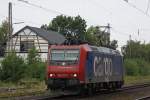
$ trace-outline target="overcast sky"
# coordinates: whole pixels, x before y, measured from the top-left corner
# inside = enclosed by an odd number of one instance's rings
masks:
[[[46,8],[60,12],[66,15],[72,16],[76,16],[79,15],[87,21],[87,26],[94,25],[107,25],[109,22],[112,28],[111,31],[111,39],[115,39],[118,40],[120,46],[124,45],[129,38],[130,33],[132,37],[132,39],[137,40],[143,41],[150,42],[150,18],[131,6],[123,0],[25,0],[27,1],[34,4],[39,5]],[[0,22],[5,19],[8,15],[8,2],[12,2],[13,4],[13,23],[22,21],[26,23],[21,24],[13,25],[14,29],[15,32],[27,25],[33,26],[35,27],[39,27],[43,24],[48,24],[52,19],[58,15],[60,15],[60,13],[48,11],[26,4],[17,0],[0,0]],[[127,0],[134,5],[139,9],[143,10],[145,12],[147,8],[148,0]],[[140,30],[140,34],[138,36],[138,29]],[[150,10],[149,8],[148,14],[150,14]]]

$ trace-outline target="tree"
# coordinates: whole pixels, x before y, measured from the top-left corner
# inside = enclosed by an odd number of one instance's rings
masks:
[[[81,42],[86,43],[84,42],[91,44],[91,45],[102,46],[108,47],[114,49],[118,48],[117,47],[117,40],[114,40],[110,42],[110,33],[103,31],[100,29],[100,26],[93,26],[89,27],[86,31],[87,24],[86,26],[86,21],[79,16],[74,17],[68,16],[60,15],[58,16],[51,21],[49,25],[45,25],[45,24],[40,27],[43,29],[56,31],[58,32],[65,36],[67,40],[67,43],[74,44],[79,43],[83,43]]]
[[[123,47],[122,48],[122,53],[124,54],[125,58],[137,58],[140,59],[138,58],[143,59],[147,61],[150,62],[150,43],[146,44],[145,43],[141,43],[140,41],[129,40],[128,42],[127,40],[127,45]]]
[[[144,49],[145,47],[143,43],[142,45],[140,41],[129,40],[128,42],[127,40],[127,45],[125,46],[123,51],[125,51],[123,53],[126,58],[141,58],[144,52],[145,50]]]
[[[24,77],[24,73],[26,65],[24,62],[24,61],[21,57],[17,56],[15,52],[10,52],[12,53],[8,53],[8,54],[4,59],[2,62],[2,69],[0,69],[0,80],[5,81],[17,82],[22,78]]]
[[[33,49],[30,49],[28,54],[27,61],[27,65],[28,65],[26,69],[26,72],[25,77],[30,78],[36,78],[42,80],[43,80],[45,76],[44,77],[45,73],[45,69],[46,65],[45,63],[41,61],[40,55],[38,53],[38,49],[37,51],[35,47],[31,48]]]
[[[95,30],[97,29],[93,26],[92,26],[88,28],[86,32],[85,38],[86,42],[87,40],[89,44],[94,45],[98,45],[97,38],[95,35],[95,33],[99,30]]]
[[[41,27],[41,29],[47,30],[48,28],[47,24],[43,24]]]
[[[86,26],[86,21],[79,16],[74,17],[68,16],[68,17],[63,15],[59,15],[61,16],[58,16],[52,20],[50,24],[48,26],[48,30],[51,30],[56,31],[64,35],[68,41],[75,40],[85,40],[85,36],[84,38],[86,32],[86,28],[87,24]]]
[[[124,56],[125,60],[124,64],[125,64],[126,71],[128,75],[133,75],[135,74],[135,75],[139,74],[140,75],[149,75],[150,73],[150,65],[149,67],[150,61],[150,44],[141,43],[141,41],[129,40],[128,42],[127,40],[127,45],[123,47],[122,48],[122,52]],[[138,73],[136,74],[134,73]]]
[[[118,47],[117,42],[117,40],[114,40],[110,42],[109,33],[106,32],[101,30],[100,27],[101,26],[90,26],[87,30],[86,35],[86,39],[85,37],[86,41],[88,41],[90,44],[98,46],[102,46],[110,48],[115,49]]]
[[[39,54],[38,53],[38,49],[37,51],[35,47],[34,46],[31,50],[30,48],[27,58],[27,64],[33,64],[39,62],[41,62],[41,59]]]
[[[0,56],[4,56],[4,52],[6,48],[6,45],[8,37],[8,23],[5,19],[2,23],[2,25],[0,25]]]

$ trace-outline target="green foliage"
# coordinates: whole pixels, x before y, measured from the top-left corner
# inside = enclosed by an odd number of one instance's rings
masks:
[[[85,40],[89,42],[87,43],[93,44],[91,45],[102,46],[110,48],[115,49],[118,47],[117,42],[117,40],[110,41],[110,34],[101,30],[100,31],[100,26],[92,26],[88,28],[85,36]]]
[[[2,23],[2,25],[0,25],[0,43],[2,43],[6,42],[8,34],[8,22],[4,20]]]
[[[44,80],[45,74],[45,68],[46,64],[45,63],[41,61],[40,54],[39,56],[38,52],[35,47],[31,49],[30,49],[28,54],[27,61],[27,66],[25,74],[25,77],[30,78],[36,78],[42,80]]]
[[[86,30],[87,24],[86,26],[86,21],[79,16],[74,17],[68,16],[60,15],[58,16],[51,21],[49,25],[47,25],[45,24],[41,26],[41,28],[47,30],[51,30],[56,31],[62,34],[66,37],[67,41],[68,44],[68,41],[71,45],[73,43],[84,42],[88,42],[88,44],[98,46],[102,46],[114,49],[116,49],[118,45],[117,44],[117,40],[110,41],[110,33],[100,30],[100,26],[91,26],[87,29]]]
[[[22,78],[23,78],[24,70],[26,66],[26,64],[25,64],[23,59],[20,57],[16,55],[17,54],[13,52],[11,53],[10,53],[6,56],[2,62],[2,69],[0,71],[0,80],[4,81],[8,81],[17,82]]]
[[[85,40],[88,41],[89,44],[92,45],[97,45],[96,40],[97,39],[94,35],[89,33],[88,31],[85,35]]]
[[[34,78],[41,80],[44,80],[45,76],[45,69],[46,65],[45,63],[41,61],[40,56],[38,53],[38,51],[34,48],[32,48],[29,52],[27,59],[25,60],[18,56],[17,56],[15,52],[9,53],[4,59],[3,61],[2,59],[1,66],[3,68],[0,68],[0,79],[1,81],[18,82],[20,79],[25,78],[31,79]]]
[[[139,71],[138,72],[139,75],[150,75],[150,44],[140,43],[142,42],[138,41],[130,40],[131,41],[127,41],[127,45],[122,48],[122,52],[124,56],[125,60],[126,58],[125,62],[127,60],[131,60],[127,62],[124,63],[128,65],[125,66],[128,67],[127,70],[129,73],[130,69],[132,69],[132,66],[131,62],[135,64],[135,62],[137,67],[139,67],[136,69],[132,71],[135,71],[135,73],[138,68]]]
[[[25,77],[28,78],[35,78],[40,80],[44,80],[45,76],[45,68],[46,64],[42,62],[35,62],[37,63],[30,64],[28,65],[25,73]]]
[[[147,44],[143,43],[143,45],[140,41],[136,41],[130,40],[131,41],[127,41],[127,45],[126,46],[122,48],[122,53],[124,54],[125,58],[134,58],[134,59],[138,58],[139,60],[139,58],[144,60],[150,62],[150,55],[149,57],[150,53],[150,44]]]
[[[3,21],[2,24],[1,26],[0,24],[0,56],[4,56],[4,52],[6,48],[6,42],[8,38],[8,22],[7,21]]]
[[[126,75],[124,79],[125,80],[125,84],[128,85],[129,85],[142,84],[140,83],[144,84],[142,83],[146,83],[150,82],[150,75],[144,76],[139,76],[141,75],[137,76],[128,76]]]
[[[30,48],[27,59],[27,64],[30,64],[28,65],[33,64],[39,62],[41,62],[41,59],[39,54],[38,53],[38,52],[34,46],[31,50]]]
[[[126,75],[135,76],[140,75],[145,76],[146,75],[150,75],[150,63],[147,62],[142,59],[125,59],[124,64],[126,72]]]
[[[50,30],[56,31],[62,33],[66,38],[67,39],[74,39],[72,40],[78,39],[82,40],[84,39],[85,31],[86,33],[86,28],[87,24],[86,26],[86,21],[79,16],[74,17],[68,16],[69,17],[62,15],[60,15],[58,16],[52,20],[50,24],[48,26],[47,29]],[[47,25],[42,25],[41,29],[42,28],[44,28],[44,30]]]
[[[134,76],[139,75],[139,68],[137,63],[136,60],[126,59],[124,62],[125,69],[126,75]]]
[[[92,26],[88,28],[86,34],[85,38],[87,42],[88,41],[90,44],[99,46],[102,45],[100,41],[101,41],[101,38],[99,38],[95,35],[97,34],[101,34],[102,32],[98,29],[100,28]]]
[[[150,63],[149,63],[142,59],[141,60],[139,59],[138,58],[137,63],[139,67],[139,74],[143,76],[148,75],[150,75]]]

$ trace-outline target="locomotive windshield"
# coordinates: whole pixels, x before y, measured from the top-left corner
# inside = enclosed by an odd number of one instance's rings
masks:
[[[51,59],[50,64],[55,65],[61,65],[59,64],[64,63],[66,65],[77,64],[79,57],[79,50],[75,50],[63,49],[60,50],[56,49],[58,50],[54,49],[52,51],[51,49],[51,53],[50,57],[51,55],[50,59],[50,61]]]

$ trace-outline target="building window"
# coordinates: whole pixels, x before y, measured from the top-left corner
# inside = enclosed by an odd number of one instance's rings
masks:
[[[22,52],[27,51],[32,48],[34,47],[34,41],[30,40],[26,41],[20,41],[20,51]]]

